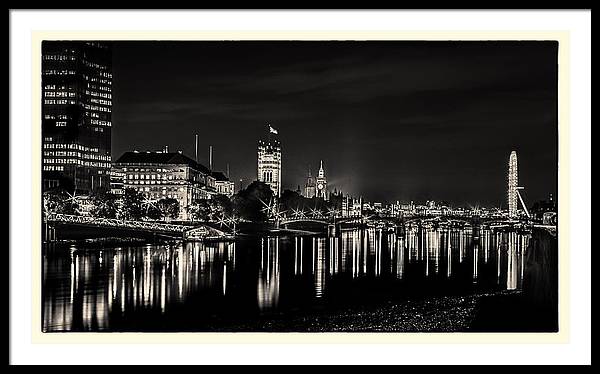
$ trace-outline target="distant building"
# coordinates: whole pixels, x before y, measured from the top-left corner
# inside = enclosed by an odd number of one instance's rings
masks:
[[[316,180],[316,197],[321,198],[325,200],[328,200],[329,196],[328,197],[327,183],[327,179],[324,172],[323,163],[321,159],[320,167]]]
[[[211,172],[204,166],[179,152],[173,153],[160,151],[156,152],[125,152],[113,165],[113,176],[122,176],[122,189],[133,188],[152,201],[156,201],[166,198],[174,198],[180,203],[180,219],[188,219],[188,207],[199,199],[209,199],[217,193],[216,181]],[[113,185],[118,186],[118,181],[114,180]]]
[[[281,182],[282,160],[281,145],[278,139],[273,135],[277,135],[277,131],[273,129],[269,126],[269,135],[268,140],[260,140],[258,144],[257,157],[257,180],[265,183],[270,186],[275,196],[280,197],[281,195]]]
[[[216,172],[212,171],[212,176],[215,180],[215,185],[216,193],[225,195],[229,197],[233,196],[234,192],[235,184],[232,180],[231,182],[228,177],[224,173],[220,172]]]
[[[345,195],[342,200],[342,217],[361,217],[363,210],[363,204],[362,197],[358,198],[355,198],[348,195]]]
[[[125,174],[121,168],[116,168],[112,167],[110,174],[110,193],[116,196],[121,196],[124,192],[124,184]]]
[[[558,209],[556,201],[551,193],[549,198],[541,201],[535,202],[531,208],[531,213],[532,217],[538,220],[547,221],[549,217],[553,217],[553,215],[546,213],[557,213]]]
[[[42,46],[42,146],[42,177],[44,190],[58,186],[82,194],[110,190],[112,106],[112,51],[109,45],[99,42],[65,41],[43,41]]]
[[[392,203],[390,207],[391,215],[395,217],[401,217],[403,216],[403,212],[401,208],[401,205],[399,201],[395,201],[397,202]]]
[[[330,193],[329,198],[329,206],[335,210],[338,217],[342,216],[342,212],[344,197],[343,193],[336,188],[335,190]]]
[[[316,185],[315,178],[312,176],[310,167],[309,166],[307,180],[304,190],[304,196],[307,198],[312,198],[316,196]]]
[[[372,207],[374,212],[381,215],[381,214],[385,213],[385,208],[383,203],[381,202],[373,202]]]

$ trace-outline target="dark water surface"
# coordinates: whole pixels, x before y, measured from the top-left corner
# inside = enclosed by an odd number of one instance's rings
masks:
[[[331,313],[357,307],[418,299],[431,296],[468,295],[476,293],[520,289],[524,273],[523,261],[529,238],[528,234],[484,230],[475,235],[471,229],[423,229],[411,228],[402,236],[373,229],[345,231],[337,237],[315,236],[294,236],[247,238],[228,243],[184,243],[113,247],[94,249],[76,245],[49,244],[44,246],[43,267],[43,331],[193,331],[236,330],[235,326],[248,326],[257,321],[283,320],[308,314]]]

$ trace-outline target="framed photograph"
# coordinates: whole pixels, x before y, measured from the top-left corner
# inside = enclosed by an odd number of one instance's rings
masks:
[[[32,57],[32,336],[33,343],[285,343],[566,343],[569,338],[570,237],[568,169],[570,121],[569,113],[570,35],[563,31],[211,31],[78,32],[37,30],[31,33]]]

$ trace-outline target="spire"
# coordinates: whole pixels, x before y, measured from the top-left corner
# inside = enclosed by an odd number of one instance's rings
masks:
[[[320,178],[323,178],[324,176],[323,162],[321,159],[320,164],[320,168],[318,173],[318,177]]]
[[[308,177],[311,177],[311,168],[309,164],[308,169]]]

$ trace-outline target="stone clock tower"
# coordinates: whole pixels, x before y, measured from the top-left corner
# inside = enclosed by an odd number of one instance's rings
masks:
[[[316,179],[316,197],[323,198],[324,200],[328,200],[329,194],[328,196],[327,187],[327,181],[323,167],[323,163],[321,159],[320,167],[317,178]]]

